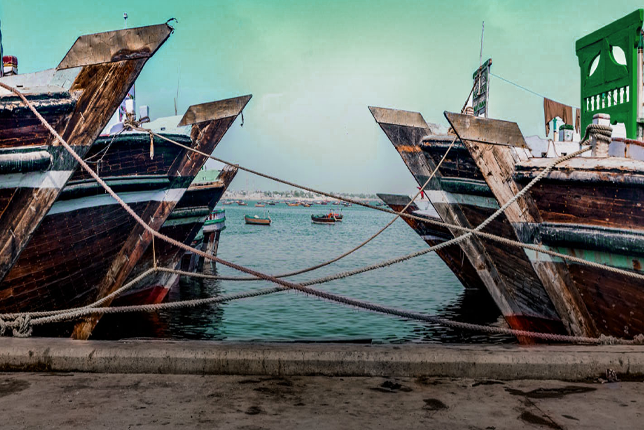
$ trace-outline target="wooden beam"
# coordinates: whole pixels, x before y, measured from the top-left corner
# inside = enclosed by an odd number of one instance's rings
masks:
[[[513,178],[515,163],[528,158],[528,152],[520,148],[525,148],[525,141],[516,123],[445,112],[446,117],[461,140],[465,144],[499,203],[502,206],[515,197],[521,189]],[[539,261],[531,260],[532,265],[563,322],[572,333],[578,336],[596,336],[598,332],[592,319],[572,281],[570,274],[564,267],[556,265],[549,258]],[[535,223],[542,223],[538,207],[529,192],[511,204],[505,211],[506,216],[516,230],[516,224]],[[518,249],[517,252],[526,252]]]

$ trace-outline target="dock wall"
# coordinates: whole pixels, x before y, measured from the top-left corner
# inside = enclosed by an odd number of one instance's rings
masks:
[[[335,344],[261,343],[231,343],[200,341],[169,341],[147,340],[123,341],[77,341],[65,339],[35,338],[23,339],[3,337],[0,341],[0,371],[92,372],[101,373],[261,375],[282,376],[315,375],[330,376],[378,376],[401,377],[434,376],[467,378],[580,380],[602,376],[609,367],[625,378],[641,378],[644,374],[644,346],[559,346],[427,345],[357,345]]]

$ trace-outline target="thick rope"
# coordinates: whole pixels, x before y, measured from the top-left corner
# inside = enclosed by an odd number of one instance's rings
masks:
[[[587,133],[589,133],[597,140],[607,144],[610,144],[612,140],[612,127],[606,125],[594,124],[589,124],[587,127]]]
[[[337,196],[337,198],[370,208],[412,219],[457,230],[463,231],[466,235],[473,234],[482,238],[493,240],[510,246],[533,250],[533,251],[572,262],[604,270],[644,281],[644,274],[634,272],[590,261],[577,257],[546,249],[541,246],[516,241],[480,231],[519,197],[524,195],[533,185],[529,184],[513,199],[501,208],[481,226],[472,229],[427,218],[395,211],[370,205],[357,201]],[[454,239],[420,251],[368,266],[326,277],[313,280],[303,283],[305,285],[313,285],[344,278],[357,274],[393,265],[438,250],[456,243]],[[558,164],[588,151],[592,147],[585,147],[578,151],[556,159],[532,181],[540,180],[545,176]],[[257,281],[262,279],[255,277],[227,277],[212,275],[206,275],[213,279],[235,281]],[[597,127],[588,127],[584,141],[590,131],[601,131],[603,126],[592,125]],[[311,271],[306,269],[291,273],[296,274]],[[278,277],[285,277],[284,273]]]
[[[314,189],[306,186],[296,184],[223,160],[194,149],[161,135],[154,135],[169,142],[212,159],[262,177],[314,193],[367,208],[431,224],[466,233],[472,233],[482,238],[496,241],[510,246],[533,250],[538,253],[603,270],[644,281],[644,274],[639,273],[602,264],[546,249],[541,246],[521,242],[473,229],[428,218],[396,211],[386,208],[375,206],[356,200]],[[252,281],[261,279],[245,277],[214,277],[213,279],[240,281]],[[587,128],[585,138],[580,144],[586,141],[590,130],[597,126],[596,130],[600,130],[602,126],[591,124]],[[422,254],[414,253],[399,261],[404,261]],[[591,149],[591,146],[574,153],[578,155]],[[565,156],[563,161],[572,157]],[[152,132],[146,129],[140,130],[147,132]],[[310,270],[303,269],[302,273]]]
[[[252,291],[199,299],[149,305],[127,306],[119,307],[79,308],[71,312],[33,319],[27,315],[16,321],[5,323],[0,319],[0,335],[4,333],[5,327],[19,327],[12,330],[15,336],[29,336],[33,326],[65,321],[93,314],[119,314],[135,312],[156,312],[164,310],[192,308],[205,305],[228,302],[236,300],[261,296],[289,290],[280,286]],[[550,341],[556,341],[605,345],[628,344],[644,344],[644,335],[638,335],[632,340],[625,340],[603,335],[598,338],[592,338],[575,336],[555,335],[547,333],[538,333],[499,327],[483,326],[475,324],[454,321],[434,316],[372,304],[367,302],[345,298],[344,304],[376,312],[400,317],[413,320],[433,323],[454,328],[490,333],[530,337]],[[159,271],[191,276],[202,277],[198,274],[170,269],[158,268]]]
[[[326,297],[321,297],[337,303],[339,297],[343,298],[340,303],[379,313],[395,316],[407,319],[432,323],[454,328],[496,334],[501,334],[528,337],[555,342],[565,342],[595,344],[644,344],[644,335],[638,335],[632,340],[625,340],[603,335],[598,338],[541,333],[498,327],[486,326],[450,320],[417,312],[403,310],[330,294]],[[157,304],[116,307],[80,308],[74,311],[30,320],[30,316],[20,317],[17,321],[4,323],[6,327],[18,327],[13,330],[14,336],[30,336],[33,326],[60,322],[96,314],[119,314],[135,312],[156,312],[164,310],[190,308],[211,304],[227,302],[242,299],[255,297],[290,290],[282,286],[207,298]],[[171,269],[163,269],[162,271],[173,273],[181,272]]]
[[[277,278],[284,278],[293,276],[313,271],[336,262],[345,257],[355,252],[366,245],[381,234],[397,220],[401,217],[399,212],[394,218],[378,231],[370,237],[355,247],[332,259],[322,263],[303,269],[277,275],[273,275]],[[455,137],[436,167],[431,174],[425,183],[400,212],[403,213],[413,204],[415,200],[425,189],[440,167],[455,143],[457,137]],[[258,278],[246,278],[249,279],[255,280]]]
[[[127,211],[149,234],[187,251],[232,268],[277,284],[288,289],[300,291],[309,295],[375,312],[448,325],[460,328],[481,330],[490,332],[511,334],[518,336],[529,337],[552,341],[583,343],[599,343],[600,339],[596,338],[582,337],[532,332],[527,331],[485,326],[458,322],[370,303],[310,288],[301,284],[296,284],[273,277],[222,259],[191,247],[164,235],[153,229],[130,208],[84,161],[51,126],[38,112],[19,90],[0,82],[1,86],[17,94],[28,107],[78,163]],[[587,147],[581,150],[556,160],[551,163],[520,192],[516,195],[474,230],[477,231],[483,228],[525,193],[558,164],[591,149]],[[29,315],[4,324],[7,326],[18,327],[23,333],[30,332],[31,326],[40,320],[29,321]],[[106,309],[118,309],[116,308],[92,308],[75,311],[78,313],[104,313]],[[441,244],[444,246],[464,240],[474,233],[468,233]],[[40,321],[51,322],[46,319],[63,318],[73,313],[68,312],[61,314],[41,318]],[[621,339],[617,342],[631,345],[634,341]],[[151,306],[171,305],[171,303],[155,305],[144,305],[141,310]]]

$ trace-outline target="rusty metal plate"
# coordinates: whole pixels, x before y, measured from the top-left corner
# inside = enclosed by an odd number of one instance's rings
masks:
[[[148,26],[86,35],[79,37],[58,66],[58,70],[131,59],[151,57],[172,33],[173,28],[166,24]]]
[[[380,124],[387,124],[398,125],[421,128],[430,128],[420,113],[416,112],[385,108],[375,107],[370,106],[369,108],[375,120]]]
[[[526,144],[523,136],[517,124],[512,122],[455,113],[446,112],[443,113],[460,139],[478,143],[507,146],[522,148],[529,148]]]
[[[194,105],[190,106],[177,126],[183,126],[200,123],[206,121],[222,119],[239,115],[251,98],[252,98],[252,94],[224,100]]]

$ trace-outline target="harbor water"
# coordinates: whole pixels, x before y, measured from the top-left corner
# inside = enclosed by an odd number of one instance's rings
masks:
[[[265,296],[212,305],[146,314],[106,315],[98,325],[92,339],[148,338],[197,339],[239,341],[369,342],[384,343],[427,342],[506,343],[516,341],[509,336],[481,334],[450,329],[427,323],[367,312],[291,291],[286,291]],[[285,273],[319,264],[345,252],[365,240],[385,225],[394,215],[355,206],[349,207],[336,206],[288,207],[284,203],[262,208],[253,207],[254,201],[247,206],[220,206],[226,209],[226,230],[222,233],[218,254],[220,258],[269,274]],[[504,326],[504,321],[486,292],[466,290],[437,255],[430,253],[389,267],[314,286],[320,289],[375,303],[474,323]],[[318,278],[368,265],[427,248],[427,244],[402,220],[397,220],[390,228],[360,250],[329,266],[290,278],[294,282]],[[178,288],[169,294],[168,301],[174,301],[208,297],[268,287],[270,283],[263,281],[226,281],[183,278]],[[311,222],[310,215],[342,210],[344,221],[333,225],[318,225]],[[245,225],[244,214],[263,216],[268,213],[273,221],[271,226]],[[220,264],[215,269],[217,274],[223,276],[247,276]]]

